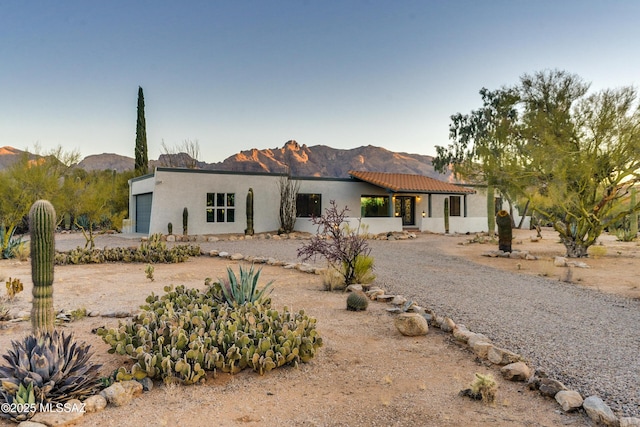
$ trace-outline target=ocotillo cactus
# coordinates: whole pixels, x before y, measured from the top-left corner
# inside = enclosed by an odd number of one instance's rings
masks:
[[[254,235],[253,222],[253,192],[252,188],[249,188],[246,200],[246,209],[247,227],[245,230],[245,235]]]
[[[509,214],[506,210],[500,210],[496,215],[496,222],[498,229],[499,246],[499,250],[506,252],[512,252],[512,229],[511,218]]]
[[[35,333],[46,332],[52,332],[54,328],[55,316],[53,306],[53,291],[55,246],[54,235],[56,220],[55,208],[48,200],[38,200],[32,206],[29,213],[30,243],[33,289],[33,298],[31,316],[32,327]]]
[[[444,202],[444,215],[445,233],[448,234],[449,232],[449,199],[445,197]]]
[[[184,207],[183,212],[183,235],[188,235],[188,211],[187,207]]]

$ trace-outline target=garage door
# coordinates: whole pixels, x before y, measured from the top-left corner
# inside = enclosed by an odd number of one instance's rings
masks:
[[[148,234],[150,225],[150,219],[152,203],[152,193],[148,193],[144,194],[136,195],[136,232],[141,233]]]

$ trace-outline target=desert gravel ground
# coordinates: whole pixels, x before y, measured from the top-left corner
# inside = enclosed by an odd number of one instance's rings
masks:
[[[436,312],[466,326],[472,331],[485,334],[496,344],[522,355],[537,369],[556,379],[585,396],[598,395],[619,415],[640,417],[640,300],[605,293],[553,279],[513,273],[474,263],[464,258],[445,254],[444,246],[451,245],[451,237],[432,234],[419,234],[417,239],[389,241],[370,240],[372,255],[375,259],[377,284],[395,294],[401,294]],[[235,240],[200,244],[203,249],[214,249],[246,255],[269,256],[292,262],[298,261],[297,250],[303,242],[298,240]]]

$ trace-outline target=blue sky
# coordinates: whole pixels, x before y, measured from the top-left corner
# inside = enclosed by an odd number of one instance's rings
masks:
[[[465,113],[480,106],[479,89],[515,84],[522,74],[557,68],[577,74],[597,89],[639,84],[640,2],[575,0],[371,1],[58,1],[0,1],[0,145],[32,150],[37,142],[43,152],[61,145],[65,151],[77,150],[84,156],[106,152],[134,157],[137,89],[142,85],[145,97],[149,158],[159,157],[162,142],[172,148],[187,140],[199,142],[202,161],[217,162],[241,150],[281,147],[290,138],[309,146],[321,144],[344,150],[370,144],[395,151],[434,155],[436,145],[448,145],[449,116],[457,112]]]

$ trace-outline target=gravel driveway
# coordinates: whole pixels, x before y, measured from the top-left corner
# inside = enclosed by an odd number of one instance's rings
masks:
[[[401,294],[434,311],[439,315],[447,316],[471,330],[487,335],[495,344],[520,354],[530,361],[531,365],[585,396],[598,395],[620,416],[640,416],[640,301],[603,293],[544,278],[511,273],[476,264],[462,258],[443,254],[439,246],[447,242],[443,236],[422,235],[415,240],[369,241],[376,266],[377,284],[394,294]],[[256,256],[269,256],[285,261],[298,261],[296,251],[305,241],[295,240],[261,240],[255,239],[199,243],[203,250],[211,249]],[[97,240],[97,247],[116,245],[122,238],[102,236]],[[57,241],[57,250],[64,250],[65,244]],[[324,265],[319,258],[317,264]]]

